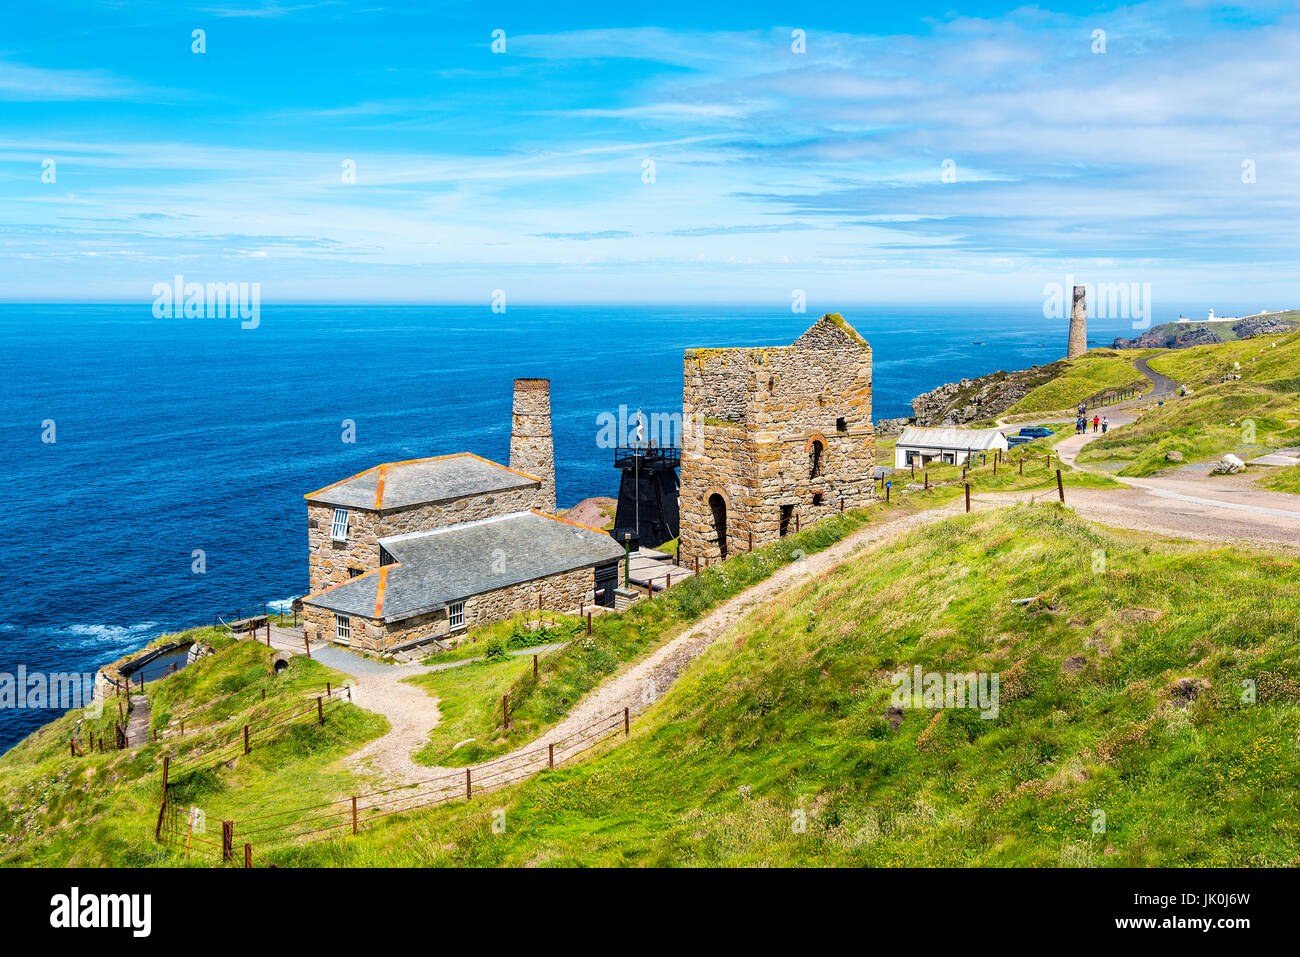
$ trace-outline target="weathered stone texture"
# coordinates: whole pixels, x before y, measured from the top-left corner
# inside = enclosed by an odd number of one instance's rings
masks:
[[[494,590],[470,597],[465,602],[465,628],[452,633],[449,628],[448,611],[444,609],[396,622],[388,623],[356,615],[350,618],[352,636],[350,646],[380,653],[413,642],[435,639],[456,645],[473,626],[507,618],[520,612],[537,610],[539,593],[546,611],[576,612],[584,605],[592,604],[595,584],[593,569],[587,568]],[[336,640],[336,619],[334,613],[308,604],[303,610],[304,631],[310,640],[332,642]]]
[[[542,478],[541,488],[536,492],[534,508],[554,515],[556,508],[555,468],[550,403],[550,382],[545,379],[516,379],[514,385],[512,425],[509,462],[510,468]]]
[[[383,512],[353,508],[349,510],[348,541],[335,543],[331,537],[334,506],[308,502],[309,585],[311,594],[348,579],[350,568],[368,571],[379,567],[379,538],[431,529],[536,508],[540,488],[535,485]]]
[[[723,552],[709,499],[716,494],[726,503],[726,550],[730,554],[747,547],[751,532],[755,546],[780,538],[783,509],[788,510],[787,532],[808,524],[833,511],[860,506],[874,497],[874,433],[871,420],[871,349],[839,316],[824,316],[791,345],[782,347],[688,350],[685,359],[683,419],[696,433],[684,437],[681,472],[681,541],[683,561],[717,559]],[[821,446],[815,475],[813,466],[815,445]]]
[[[1076,285],[1073,289],[1073,300],[1067,351],[1067,358],[1073,358],[1083,354],[1088,351],[1087,342],[1086,317],[1086,286]]]

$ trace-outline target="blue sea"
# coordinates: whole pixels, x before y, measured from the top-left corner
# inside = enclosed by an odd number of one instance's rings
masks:
[[[257,329],[241,329],[238,319],[158,319],[143,305],[0,305],[0,433],[3,437],[3,537],[0,552],[0,671],[92,671],[164,633],[212,621],[214,613],[303,594],[306,584],[306,536],[303,494],[381,462],[463,451],[507,462],[513,378],[546,376],[551,382],[560,507],[594,495],[617,495],[618,479],[609,450],[596,447],[597,416],[627,408],[680,413],[684,348],[782,344],[798,336],[816,318],[755,307],[696,306],[516,307],[503,314],[468,306],[263,306]],[[912,396],[954,379],[1051,361],[1063,355],[1068,320],[1044,320],[1039,301],[1003,309],[841,308],[874,349],[874,419],[908,415]],[[0,749],[6,749],[55,713],[0,708]],[[1125,321],[1091,330],[1098,345],[1131,333]],[[204,551],[206,572],[192,572],[194,550]],[[355,422],[355,443],[343,442],[344,420]]]

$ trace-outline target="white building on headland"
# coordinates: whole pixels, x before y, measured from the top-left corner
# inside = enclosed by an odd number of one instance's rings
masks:
[[[946,464],[963,464],[971,455],[1009,449],[1006,436],[997,429],[926,428],[911,426],[904,429],[895,446],[895,467],[901,469],[913,465],[922,466],[935,462]]]
[[[1180,316],[1176,323],[1182,324],[1198,322],[1233,322],[1240,321],[1243,317],[1215,316],[1213,308],[1208,310],[1208,317],[1204,320],[1195,320],[1185,317]],[[1275,313],[1279,313],[1283,310],[1278,310],[1270,311],[1262,308],[1256,315],[1266,315]]]

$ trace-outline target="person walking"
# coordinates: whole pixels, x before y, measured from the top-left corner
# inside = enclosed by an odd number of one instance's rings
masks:
[[[1104,436],[1108,429],[1108,418],[1103,416],[1101,423],[1101,432]]]
[[[1100,420],[1099,416],[1094,415],[1093,420],[1093,431],[1094,433],[1098,432],[1099,428]]]

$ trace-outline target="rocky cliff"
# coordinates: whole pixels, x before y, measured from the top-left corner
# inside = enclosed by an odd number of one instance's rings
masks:
[[[912,402],[917,426],[950,426],[999,417],[1032,390],[1060,375],[1065,365],[1064,360],[1013,372],[999,371],[980,377],[947,384],[916,397]]]
[[[1258,335],[1283,333],[1300,326],[1300,312],[1288,311],[1279,313],[1259,314],[1242,318],[1236,321],[1183,323],[1168,323],[1155,326],[1134,339],[1116,338],[1111,348],[1151,348],[1178,349],[1207,344],[1215,344]]]

